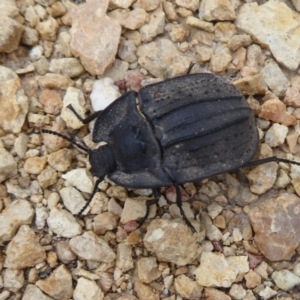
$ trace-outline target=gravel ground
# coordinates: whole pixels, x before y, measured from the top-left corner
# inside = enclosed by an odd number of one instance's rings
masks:
[[[75,217],[89,198],[95,183],[87,153],[60,137],[45,133],[41,129],[59,132],[92,149],[96,147],[91,138],[93,123],[83,125],[67,107],[70,103],[83,118],[106,106],[127,91],[138,91],[143,86],[185,74],[190,64],[195,63],[192,73],[210,72],[230,80],[245,96],[256,118],[260,141],[256,159],[274,156],[299,162],[300,78],[298,68],[300,58],[300,1],[182,0],[91,0],[87,1],[53,0],[0,0],[0,13],[0,228],[1,254],[0,299],[73,299],[77,300],[112,299],[126,300],[233,299],[300,299],[300,261],[299,257],[300,229],[300,166],[272,162],[180,186],[185,214],[197,231],[193,234],[183,219],[175,203],[176,192],[174,187],[162,188],[158,205],[151,207],[148,220],[138,229],[136,221],[145,215],[146,201],[154,197],[151,189],[126,189],[106,179],[101,182],[93,200],[80,218]],[[126,147],[126,135],[120,143]]]

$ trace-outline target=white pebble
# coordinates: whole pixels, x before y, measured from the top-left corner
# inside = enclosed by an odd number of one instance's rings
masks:
[[[113,80],[110,78],[102,78],[102,79],[95,81],[92,88],[92,92],[90,95],[91,102],[93,110],[96,111],[103,110],[115,100],[121,96],[119,89],[116,85],[115,87]]]

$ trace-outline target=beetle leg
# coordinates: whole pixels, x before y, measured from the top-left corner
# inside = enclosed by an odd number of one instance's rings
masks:
[[[182,199],[180,190],[179,185],[175,185],[176,193],[176,203],[184,220],[193,233],[197,232],[186,216],[182,207]]]
[[[189,75],[192,69],[195,64],[196,63],[193,63],[191,62],[187,71],[186,75]]]
[[[98,189],[99,182],[100,183],[103,179],[102,177],[101,179],[97,179],[96,184],[95,182],[94,188],[91,195],[89,199],[79,212],[78,211],[77,218],[80,218],[82,214],[91,202]]]
[[[277,162],[277,163],[281,162],[288,163],[296,165],[300,165],[300,163],[295,161],[293,161],[286,159],[280,158],[273,156],[275,157],[269,157],[262,159],[261,159],[255,161],[251,161],[241,166],[240,168],[251,167],[266,163],[271,162]]]
[[[66,107],[69,108],[75,115],[83,124],[87,124],[89,123],[98,117],[102,112],[102,110],[98,111],[94,113],[88,117],[84,119],[79,115],[71,104],[70,104]]]
[[[150,206],[151,206],[158,203],[160,196],[161,196],[160,189],[153,189],[153,194],[155,198],[151,200],[146,201],[146,213],[144,217],[138,221],[139,227],[144,223],[148,216],[150,211]]]

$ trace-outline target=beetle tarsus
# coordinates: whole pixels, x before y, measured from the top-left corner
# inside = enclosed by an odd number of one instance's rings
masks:
[[[160,194],[160,189],[153,189],[153,194],[155,198],[151,200],[146,201],[146,211],[145,216],[141,219],[137,221],[139,225],[139,227],[142,226],[142,225],[146,220],[147,219],[150,212],[150,206],[155,205],[158,203],[161,193]]]
[[[195,233],[196,231],[192,224],[191,223],[186,216],[184,211],[182,207],[182,201],[181,192],[179,186],[180,185],[175,185],[176,193],[176,203],[184,220],[190,229],[191,229],[192,233]]]
[[[89,199],[79,212],[78,211],[77,218],[80,218],[83,213],[87,207],[88,207],[92,200],[98,189],[98,187],[99,183],[104,179],[97,179],[96,184],[95,182],[94,188],[91,195]]]
[[[83,124],[87,124],[89,123],[98,117],[102,112],[102,110],[96,112],[92,114],[88,117],[84,119],[79,115],[72,105],[73,104],[70,104],[66,107],[71,110],[75,115]]]

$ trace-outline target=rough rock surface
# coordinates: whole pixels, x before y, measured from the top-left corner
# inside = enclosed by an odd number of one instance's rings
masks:
[[[298,67],[300,60],[300,32],[298,29],[299,25],[299,21],[293,17],[293,12],[285,3],[273,0],[271,0],[262,5],[259,6],[257,2],[244,4],[236,18],[236,26],[241,30],[254,37],[256,41],[260,43],[262,46],[267,45],[278,62],[289,69],[294,70]],[[287,57],[286,53],[290,53]]]
[[[71,41],[70,45],[72,53],[76,56],[80,57],[82,63],[87,71],[94,75],[101,74],[114,62],[115,56],[117,49],[121,32],[121,27],[117,21],[105,15],[109,0],[90,0],[85,3],[72,12],[72,28],[70,31],[71,37]],[[94,10],[96,6],[98,10]]]
[[[298,231],[300,227],[300,220],[299,215],[300,209],[300,198],[293,194],[284,193],[277,196],[271,195],[262,198],[260,202],[255,207],[250,210],[249,215],[251,223],[255,233],[254,241],[260,250],[268,259],[273,261],[288,260],[294,254],[296,249],[299,245],[299,235]]]
[[[193,235],[190,229],[184,224],[182,220],[178,219],[174,220],[153,220],[149,226],[146,234],[144,238],[144,242],[146,247],[149,251],[154,252],[160,260],[172,262],[178,265],[184,265],[190,263],[199,256],[200,252],[201,251],[197,242],[201,237],[200,233],[196,233]],[[176,237],[180,234],[183,238],[179,240]],[[199,232],[199,228],[195,229]]]

